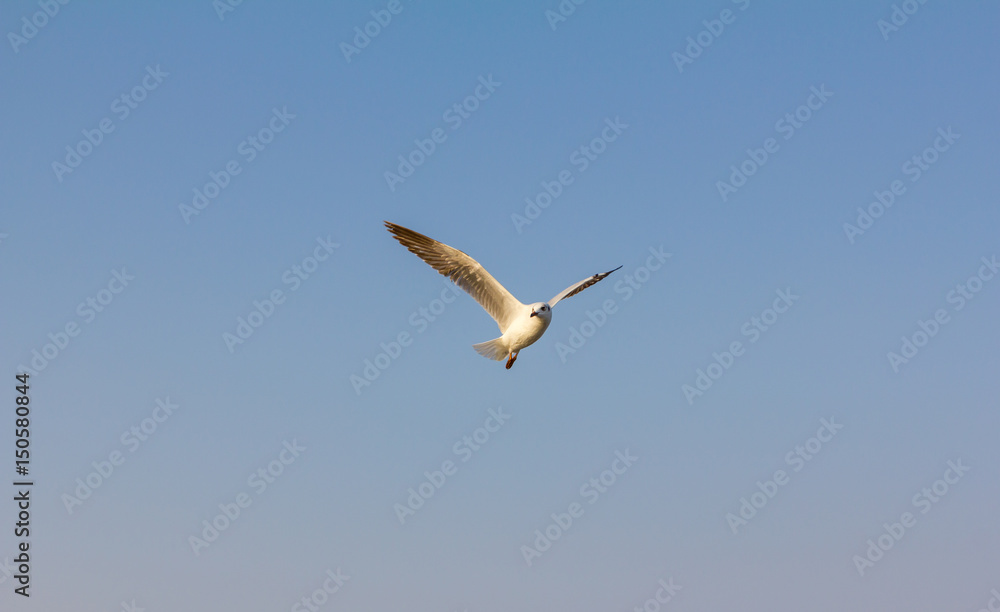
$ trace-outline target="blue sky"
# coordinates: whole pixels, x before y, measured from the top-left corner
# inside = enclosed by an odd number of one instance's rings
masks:
[[[500,2],[466,5],[402,2],[268,3],[163,5],[9,2],[3,5],[0,261],[4,397],[14,405],[14,373],[31,368],[31,599],[14,595],[15,579],[0,569],[1,598],[27,610],[293,610],[303,599],[320,609],[505,610],[579,609],[928,610],[984,608],[999,588],[997,358],[998,161],[996,4],[984,2],[704,3]],[[412,228],[471,254],[523,302],[542,301],[589,274],[624,266],[607,279],[557,306],[550,329],[507,371],[469,346],[498,336],[495,324],[469,296],[453,296],[443,278],[390,238],[383,219]],[[0,559],[10,558],[21,539],[2,528]],[[14,446],[13,408],[0,423],[6,448]],[[13,525],[16,506],[9,500],[0,516]]]

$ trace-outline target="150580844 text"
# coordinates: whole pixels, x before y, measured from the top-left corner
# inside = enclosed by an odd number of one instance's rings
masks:
[[[14,590],[16,594],[28,597],[30,585],[30,495],[33,481],[29,480],[30,470],[30,399],[28,395],[28,386],[29,374],[23,372],[16,375],[15,422],[15,470],[17,477],[13,483],[15,494],[13,498],[17,508],[17,519],[15,523],[14,534],[18,539],[16,551],[18,555],[14,558],[15,570],[14,577],[18,586]]]

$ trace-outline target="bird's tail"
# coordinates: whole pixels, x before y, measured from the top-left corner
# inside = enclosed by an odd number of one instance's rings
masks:
[[[474,344],[473,347],[479,354],[489,359],[500,361],[507,357],[509,352],[503,342],[503,338],[501,337],[482,343]]]

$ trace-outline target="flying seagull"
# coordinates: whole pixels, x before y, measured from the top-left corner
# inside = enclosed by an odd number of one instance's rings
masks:
[[[485,268],[467,254],[412,230],[386,221],[385,225],[390,233],[404,246],[440,273],[450,279],[475,299],[492,317],[497,323],[502,335],[495,339],[472,346],[482,356],[498,361],[507,356],[506,368],[510,369],[517,357],[520,350],[534,343],[541,337],[551,322],[551,309],[561,300],[572,296],[595,284],[623,266],[601,274],[595,274],[568,287],[547,302],[538,302],[528,305],[523,304],[488,273]]]

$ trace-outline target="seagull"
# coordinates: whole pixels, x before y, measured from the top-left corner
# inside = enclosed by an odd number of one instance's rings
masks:
[[[592,275],[568,287],[546,302],[537,302],[527,305],[520,302],[476,261],[465,253],[407,228],[385,221],[386,229],[406,248],[472,296],[490,315],[497,323],[502,335],[492,340],[472,345],[481,356],[499,361],[507,357],[506,369],[510,369],[516,360],[520,350],[536,342],[544,333],[551,322],[552,308],[561,300],[572,296],[595,284],[623,266],[604,273]]]

